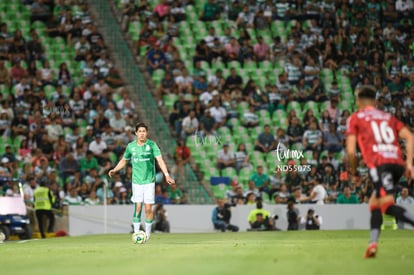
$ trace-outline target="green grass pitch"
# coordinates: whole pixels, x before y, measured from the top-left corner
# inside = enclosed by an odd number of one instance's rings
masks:
[[[259,275],[264,274],[300,274],[304,275],[339,274],[355,275],[364,274],[414,274],[414,231],[383,231],[376,260],[363,258],[369,235],[369,231],[329,231],[263,232],[220,233],[204,234],[153,234],[150,241],[145,245],[132,244],[131,234],[85,236],[81,237],[70,237],[22,242],[8,242],[0,245],[0,273],[6,275],[13,274],[57,274],[61,275],[108,274],[114,275],[133,274],[153,275],[164,274],[212,274],[217,275],[236,274],[240,275],[249,274]]]

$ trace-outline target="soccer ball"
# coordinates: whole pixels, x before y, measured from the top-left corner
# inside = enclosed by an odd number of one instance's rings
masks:
[[[142,244],[146,242],[146,239],[147,237],[145,232],[140,230],[141,231],[136,232],[132,234],[132,240],[134,244]]]

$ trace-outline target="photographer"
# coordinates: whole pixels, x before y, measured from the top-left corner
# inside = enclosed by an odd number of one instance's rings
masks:
[[[257,212],[255,221],[252,223],[251,224],[251,231],[268,231],[272,230],[272,227],[269,222],[268,223],[269,218],[264,218],[262,213],[258,213]]]
[[[299,215],[299,210],[294,206],[294,202],[293,201],[289,201],[287,207],[288,211],[287,212],[288,228],[287,229],[288,231],[293,230],[298,230],[299,228],[299,223],[301,219]]]
[[[318,215],[315,215],[315,210],[312,208],[310,208],[307,213],[306,217],[302,217],[301,222],[302,224],[306,224],[305,225],[306,230],[319,230],[321,225],[322,225],[322,217]]]
[[[225,203],[225,199],[217,199],[217,207],[214,208],[212,215],[212,221],[215,229],[218,229],[224,232],[227,230],[231,230],[232,232],[236,232],[240,230],[237,226],[230,224],[231,214],[231,206],[235,206],[235,204],[231,204]]]
[[[251,231],[275,230],[275,221],[278,217],[276,216],[272,217],[269,211],[263,209],[262,199],[258,198],[256,200],[256,209],[253,209],[249,214],[248,220],[251,227]]]
[[[154,208],[153,212],[154,217],[154,221],[152,227],[152,232],[157,231],[169,233],[170,231],[170,225],[168,220],[167,219],[167,212],[162,203],[158,203]]]

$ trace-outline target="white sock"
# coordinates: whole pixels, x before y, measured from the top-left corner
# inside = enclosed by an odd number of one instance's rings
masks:
[[[140,229],[140,223],[138,222],[134,222],[133,225],[134,229],[134,233],[137,233]]]
[[[151,222],[147,222],[146,220],[145,224],[146,230],[147,239],[149,239],[151,234],[152,226],[152,220]]]

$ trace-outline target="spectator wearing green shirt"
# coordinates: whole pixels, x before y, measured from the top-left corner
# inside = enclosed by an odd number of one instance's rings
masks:
[[[336,204],[358,204],[359,202],[358,197],[351,193],[351,189],[349,186],[345,186],[343,189],[343,193],[339,195],[336,202],[338,203]]]
[[[259,165],[258,167],[257,165],[257,171],[250,177],[250,181],[253,182],[254,182],[255,187],[259,189],[262,192],[268,192],[269,178],[264,172],[264,170],[263,166]]]
[[[303,147],[307,150],[316,151],[320,152],[322,148],[323,140],[323,136],[321,131],[317,129],[317,126],[315,122],[311,122],[310,125],[310,129],[306,131],[305,132],[303,136]]]
[[[201,21],[213,21],[218,19],[221,11],[220,7],[216,4],[214,0],[208,0],[208,1],[204,6],[204,8],[202,14],[200,18]]]
[[[78,192],[76,188],[72,188],[69,193],[69,194],[65,196],[63,204],[66,205],[83,205],[83,203],[82,199],[78,194]]]
[[[170,187],[169,185],[167,192],[169,197],[173,203],[174,204],[182,204],[183,202],[183,195],[180,189],[178,189],[176,185],[171,185]]]
[[[80,163],[80,169],[82,174],[88,173],[90,170],[94,168],[98,170],[99,168],[98,162],[96,158],[94,156],[92,152],[93,151],[87,150],[86,155],[85,157],[81,158]]]
[[[404,84],[401,80],[401,76],[398,74],[397,74],[392,77],[392,81],[387,84],[389,85],[387,85],[391,93],[393,101],[395,98],[400,99],[404,96],[405,92],[404,91]]]

